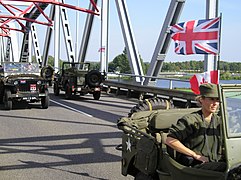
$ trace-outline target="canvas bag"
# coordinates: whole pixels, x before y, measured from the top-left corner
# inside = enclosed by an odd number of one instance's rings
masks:
[[[134,166],[142,172],[148,175],[155,173],[158,163],[158,151],[159,153],[158,146],[154,140],[142,135],[140,139],[137,142],[137,146],[136,144],[137,151],[135,157]],[[157,110],[155,111],[142,111],[134,113],[133,113],[131,117],[124,117],[120,118],[117,124],[119,126],[122,124],[127,124],[144,132],[149,134],[149,123],[158,112]],[[126,130],[132,130],[129,128],[124,126]]]
[[[139,112],[133,113],[131,117],[124,117],[120,118],[117,124],[118,126],[122,124],[122,123],[126,124],[125,123],[140,130],[146,130],[148,128],[149,122],[155,115],[156,113],[157,115],[157,111],[141,111]]]
[[[159,150],[158,146],[154,141],[154,140],[147,138],[149,137],[142,136],[140,140],[138,141],[137,146],[137,155],[136,153],[134,164],[136,168],[147,175],[150,175],[155,173],[157,168],[159,156]]]

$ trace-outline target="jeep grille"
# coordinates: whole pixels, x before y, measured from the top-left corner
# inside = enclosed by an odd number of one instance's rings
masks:
[[[19,91],[23,92],[30,91],[38,91],[38,87],[37,82],[36,80],[26,80],[24,84],[24,80],[23,82],[19,81],[19,88],[18,86]]]
[[[77,77],[77,85],[84,85],[85,81],[85,77]]]

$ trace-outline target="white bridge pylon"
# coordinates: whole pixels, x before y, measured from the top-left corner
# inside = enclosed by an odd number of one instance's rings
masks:
[[[52,37],[54,34],[54,63],[55,69],[59,68],[59,59],[61,49],[60,44],[60,29],[63,29],[64,39],[68,61],[73,62],[84,62],[86,59],[87,49],[89,48],[91,33],[96,15],[101,17],[101,34],[99,47],[101,68],[100,72],[108,72],[108,66],[109,56],[108,52],[111,47],[109,47],[108,37],[109,33],[109,0],[100,0],[101,5],[100,12],[97,6],[98,0],[89,0],[89,8],[82,8],[72,5],[66,4],[64,0],[26,0],[22,1],[0,0],[0,4],[8,10],[10,9],[7,5],[16,6],[26,6],[26,3],[32,7],[24,12],[15,14],[11,11],[7,18],[1,17],[0,18],[4,23],[0,22],[1,34],[5,34],[12,39],[20,39],[15,37],[13,31],[19,31],[23,32],[22,46],[19,58],[12,55],[10,56],[12,61],[31,61],[32,46],[36,57],[41,66],[46,66]],[[121,29],[130,66],[133,74],[136,75],[136,81],[148,85],[150,81],[155,80],[155,79],[149,77],[157,77],[160,72],[168,50],[171,39],[168,30],[170,27],[178,22],[180,16],[186,0],[171,0],[167,14],[164,22],[150,62],[150,66],[147,72],[147,78],[141,78],[143,75],[143,71],[138,50],[133,31],[128,11],[126,0],[115,0],[116,7],[118,14]],[[74,45],[72,38],[69,20],[68,19],[68,9],[73,9],[87,13],[87,15],[85,23],[79,51],[77,50],[78,46]],[[45,36],[45,40],[42,54],[40,54],[40,46],[38,42],[39,35],[37,33],[35,24],[43,24],[48,26]],[[218,10],[217,9],[218,0],[206,0],[206,5],[207,19],[217,15]],[[19,29],[8,26],[7,21],[14,20],[18,22],[20,27]],[[210,65],[208,62],[213,62],[204,60],[207,62],[206,69],[215,69],[215,63]],[[39,21],[41,14],[48,21],[44,23]],[[11,48],[2,47],[1,44],[1,52],[5,52],[8,48],[11,52]],[[0,43],[7,42],[2,35]],[[1,56],[2,60],[0,61],[5,61],[5,56]],[[49,11],[49,15],[46,15],[45,11]],[[13,50],[13,52],[20,52],[17,50]],[[213,58],[212,56],[208,56],[208,58]],[[48,7],[47,3],[51,3]],[[11,14],[12,18],[8,18]],[[15,44],[12,48],[16,48]]]

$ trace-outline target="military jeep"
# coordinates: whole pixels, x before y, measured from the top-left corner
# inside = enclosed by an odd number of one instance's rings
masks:
[[[5,62],[1,65],[0,74],[0,101],[4,103],[5,110],[11,110],[13,105],[13,101],[15,102],[20,101],[24,101],[30,103],[37,102],[41,101],[42,108],[47,109],[49,105],[49,97],[47,85],[45,79],[40,76],[39,67],[37,63],[29,63],[9,62]]]
[[[102,74],[99,71],[95,70],[91,70],[89,69],[90,65],[90,63],[81,63],[63,62],[62,66],[61,71],[56,74],[54,80],[54,93],[57,97],[58,96],[60,92],[60,90],[65,91],[65,95],[66,99],[71,99],[72,95],[75,94],[79,93],[80,95],[84,95],[88,93],[93,94],[93,98],[96,100],[99,100],[101,95],[101,85],[103,78]]]
[[[223,180],[227,179],[230,180],[236,180],[241,179],[241,156],[240,152],[241,146],[241,84],[237,85],[219,85],[218,92],[219,90],[220,104],[219,113],[222,119],[225,161],[227,162],[227,168],[225,172],[220,172],[209,170],[199,169],[182,165],[177,162],[173,153],[175,153],[172,149],[165,145],[165,141],[168,130],[174,122],[175,124],[179,117],[196,110],[198,108],[182,109],[155,110],[153,111],[141,111],[133,113],[130,117],[124,117],[120,118],[117,125],[123,131],[122,142],[117,148],[117,149],[122,151],[122,156],[121,165],[122,169],[121,173],[125,176],[129,175],[133,176],[136,180],[150,180],[154,179],[173,180]]]

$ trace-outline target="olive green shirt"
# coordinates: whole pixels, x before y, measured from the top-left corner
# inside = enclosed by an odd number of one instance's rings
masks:
[[[198,154],[205,156],[209,158],[209,161],[216,162],[214,161],[219,161],[221,158],[222,149],[221,128],[221,121],[219,116],[215,114],[213,114],[212,118],[210,122],[210,123],[204,121],[201,110],[197,111],[187,115],[186,115],[179,119],[176,125],[172,125],[172,127],[170,128],[168,136],[177,139],[187,147],[194,151]],[[178,159],[178,155],[177,153],[177,157]]]

